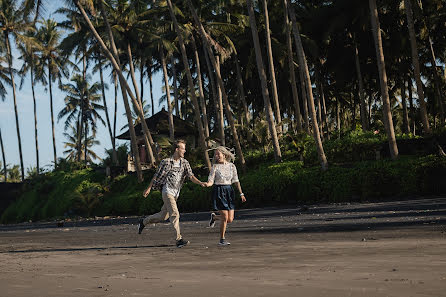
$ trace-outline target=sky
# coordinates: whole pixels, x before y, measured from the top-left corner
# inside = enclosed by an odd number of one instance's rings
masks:
[[[29,168],[36,166],[36,158],[34,128],[34,119],[32,93],[29,74],[20,90],[20,76],[15,76],[17,105],[25,174]],[[35,88],[37,107],[37,118],[40,168],[51,170],[54,164],[51,125],[49,89],[38,83]],[[0,101],[0,126],[7,164],[11,167],[15,165],[20,165],[19,151],[12,92],[12,87],[6,86],[7,94],[4,101]],[[55,116],[55,133],[57,157],[64,157],[64,142],[68,140],[63,136],[64,130],[64,118],[57,122],[57,115],[64,106],[64,99],[66,94],[59,89],[56,81],[53,85],[53,104]],[[111,149],[112,145],[106,126],[98,123],[97,139],[100,143],[91,149],[100,157],[105,157],[105,149]],[[164,106],[158,106],[159,99],[162,95],[162,76],[160,72],[153,74],[153,91],[155,106],[155,114]],[[110,88],[105,91],[110,118],[112,122],[114,103],[114,87],[110,79],[110,70],[104,72],[104,79]],[[122,133],[121,129],[127,122],[120,89],[118,91],[117,135]],[[64,16],[53,13],[61,2],[57,1],[51,2],[47,0],[44,18],[51,18],[59,22],[64,20]],[[16,58],[20,56],[17,50],[13,47],[13,68],[20,69],[22,62]],[[147,80],[144,86],[144,98],[150,103],[149,84]],[[93,75],[90,83],[99,82],[99,74]],[[82,61],[74,61],[74,56],[71,61],[78,64],[78,68],[82,69]],[[117,139],[116,146],[127,142]],[[69,83],[69,79],[64,78],[61,83]],[[100,111],[102,118],[106,120],[105,113]],[[92,63],[87,71],[91,74]],[[139,83],[139,72],[137,72],[137,80]],[[70,77],[75,73],[71,72]]]

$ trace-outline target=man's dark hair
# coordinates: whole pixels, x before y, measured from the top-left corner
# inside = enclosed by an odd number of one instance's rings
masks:
[[[179,144],[181,144],[181,143],[185,145],[186,145],[186,141],[182,139],[179,139],[175,141],[172,145],[172,154],[174,153],[177,148],[179,148]]]

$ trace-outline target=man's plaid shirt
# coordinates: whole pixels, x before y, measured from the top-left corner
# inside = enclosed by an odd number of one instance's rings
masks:
[[[162,160],[154,176],[154,180],[152,186],[152,190],[161,190],[166,183],[170,172],[173,167],[174,159],[171,157]],[[183,182],[186,177],[190,178],[194,175],[190,166],[189,162],[184,158],[180,158],[180,161],[182,173],[180,188],[181,188]]]

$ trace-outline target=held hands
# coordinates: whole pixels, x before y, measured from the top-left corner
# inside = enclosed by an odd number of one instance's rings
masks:
[[[149,188],[148,188],[143,192],[143,196],[146,197],[148,196],[151,190],[150,186]]]
[[[208,183],[206,182],[200,182],[200,185],[203,187],[208,187]]]

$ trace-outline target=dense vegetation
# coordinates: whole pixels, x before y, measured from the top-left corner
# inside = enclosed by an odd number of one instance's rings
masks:
[[[271,205],[294,205],[336,202],[352,202],[413,197],[420,195],[438,195],[446,193],[446,185],[443,181],[446,176],[446,157],[438,155],[435,146],[426,145],[425,139],[409,137],[397,139],[401,144],[419,150],[393,161],[388,158],[376,161],[377,151],[384,156],[387,146],[385,140],[380,136],[356,131],[343,138],[326,142],[328,154],[336,163],[324,172],[318,167],[314,144],[304,136],[300,139],[289,140],[287,149],[283,144],[284,161],[278,164],[273,162],[273,152],[250,151],[246,156],[248,169],[246,173],[240,172],[242,187],[249,201],[242,207],[259,207]],[[162,204],[160,192],[152,192],[148,198],[143,198],[141,194],[147,184],[137,182],[135,175],[122,174],[113,179],[106,177],[101,167],[87,168],[81,163],[62,162],[56,170],[36,177],[26,182],[21,197],[4,212],[0,221],[6,223],[34,220],[62,219],[79,217],[118,215],[141,215],[157,212]],[[189,182],[184,185],[178,204],[181,211],[205,211],[210,209],[210,189],[202,188]],[[206,168],[194,166],[194,170],[200,179],[206,180]],[[446,144],[446,133],[437,135],[440,143]],[[151,178],[153,171],[144,173],[146,182]]]

